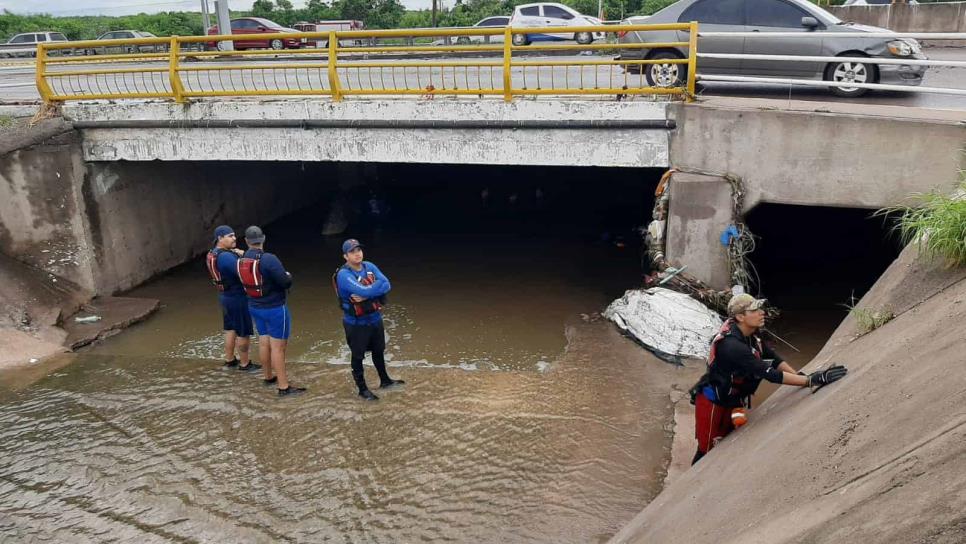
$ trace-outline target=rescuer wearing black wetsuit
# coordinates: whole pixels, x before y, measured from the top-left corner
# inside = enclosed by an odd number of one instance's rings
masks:
[[[764,299],[756,299],[747,293],[733,296],[728,305],[729,316],[712,342],[707,372],[692,389],[693,401],[695,405],[695,431],[699,446],[691,464],[698,461],[735,428],[732,422],[732,409],[751,408],[750,399],[763,379],[773,383],[818,388],[842,378],[848,372],[844,366],[835,365],[824,370],[807,375],[797,373],[763,342],[758,333],[765,323]]]

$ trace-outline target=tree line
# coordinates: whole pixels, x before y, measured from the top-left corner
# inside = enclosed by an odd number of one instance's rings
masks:
[[[132,29],[150,32],[158,36],[183,35],[199,35],[203,33],[202,17],[199,12],[169,12],[120,16],[80,16],[54,17],[50,15],[20,15],[4,10],[0,17],[0,40],[5,41],[17,34],[25,32],[53,31],[61,32],[71,40],[93,39],[107,31]],[[250,16],[266,17],[284,26],[290,26],[299,21],[314,21],[339,19],[362,20],[368,29],[410,28],[432,27],[431,10],[406,10],[399,0],[309,0],[304,8],[295,8],[290,0],[255,0],[250,12],[231,12],[231,17]],[[453,7],[440,10],[437,14],[437,25],[442,27],[471,26],[483,18],[496,15],[510,15],[516,5],[530,2],[535,0],[457,0]],[[603,0],[604,20],[617,20],[634,15],[650,15],[671,4],[677,0]],[[597,15],[598,0],[558,0],[584,14]],[[845,0],[830,0],[831,5],[843,4]],[[919,0],[920,2],[943,1],[939,0]]]

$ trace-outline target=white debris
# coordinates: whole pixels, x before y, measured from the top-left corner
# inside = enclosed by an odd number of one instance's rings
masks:
[[[628,290],[623,297],[614,301],[604,312],[604,317],[613,321],[622,329],[648,347],[665,354],[704,359],[708,357],[712,338],[723,324],[718,314],[687,295],[659,287],[646,290]]]
[[[74,320],[77,323],[94,323],[100,321],[102,318],[96,315],[81,317],[75,317]]]

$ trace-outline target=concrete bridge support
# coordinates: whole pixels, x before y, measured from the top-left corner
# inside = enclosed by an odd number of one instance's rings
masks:
[[[677,172],[672,175],[669,187],[670,195],[667,223],[666,257],[672,265],[678,267],[687,265],[689,274],[717,289],[730,288],[730,280],[727,249],[720,241],[721,234],[733,221],[733,206],[731,184],[724,177]]]

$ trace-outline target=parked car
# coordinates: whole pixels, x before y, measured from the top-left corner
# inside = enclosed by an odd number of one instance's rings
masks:
[[[250,37],[234,40],[234,49],[239,50],[259,48],[270,48],[276,50],[301,48],[302,44],[300,38],[276,38],[271,40],[263,38],[259,39],[259,35],[264,34],[287,33],[297,33],[295,29],[284,27],[270,20],[257,17],[245,17],[231,20],[231,35],[245,35]],[[217,25],[209,29],[208,35],[220,35]],[[208,47],[215,50],[218,46],[216,42],[208,42]]]
[[[326,20],[313,23],[305,22],[294,23],[293,28],[300,32],[319,32],[342,31],[359,31],[365,29],[364,22],[356,20]],[[317,48],[328,48],[328,39],[323,39],[301,38],[302,47]],[[366,45],[366,39],[339,39],[339,47],[348,47],[353,46],[360,47]]]
[[[869,62],[810,62],[777,60],[697,59],[700,74],[754,76],[826,80],[844,83],[883,83],[903,85],[920,85],[926,70],[923,66],[876,64],[875,58],[902,59],[926,59],[917,40],[902,38],[857,38],[860,33],[892,33],[886,29],[844,22],[825,10],[805,0],[682,0],[654,14],[645,21],[649,24],[659,24],[698,21],[702,32],[796,32],[802,37],[784,38],[705,37],[698,40],[698,53],[736,54],[867,57]],[[644,67],[647,81],[650,86],[665,87],[682,85],[686,78],[686,64],[652,64]],[[619,43],[666,42],[688,42],[687,31],[643,31],[627,33],[619,38]],[[654,48],[622,51],[621,59],[678,59],[687,57],[687,48]],[[844,86],[829,87],[834,94],[853,98],[864,94],[867,89]],[[842,37],[815,38],[808,35],[817,31],[835,33]]]
[[[509,22],[510,26],[516,28],[522,27],[583,26],[593,26],[602,24],[600,19],[582,14],[565,5],[557,3],[533,3],[516,6]],[[534,41],[559,40],[574,40],[581,44],[590,44],[596,39],[603,39],[605,33],[580,32],[576,33],[561,32],[545,34],[513,34],[513,44],[519,46],[528,44]]]
[[[433,42],[433,45],[447,45],[455,43],[457,45],[465,45],[483,43],[502,44],[504,41],[504,34],[496,34],[494,35],[487,35],[471,36],[467,35],[461,36],[452,36],[439,40]],[[483,19],[470,27],[454,27],[457,28],[476,28],[480,27],[491,28],[503,28],[509,25],[510,16],[492,16]]]
[[[31,32],[18,34],[14,36],[5,44],[0,44],[0,57],[36,57],[37,44],[47,42],[65,42],[69,40],[60,32]],[[71,50],[58,50],[51,53],[64,54],[71,54]]]
[[[129,54],[142,53],[167,52],[168,48],[166,44],[117,44],[91,47],[85,50],[85,55]],[[156,36],[150,32],[131,30],[119,30],[107,32],[98,37],[97,40],[130,40],[144,38],[156,38]]]

